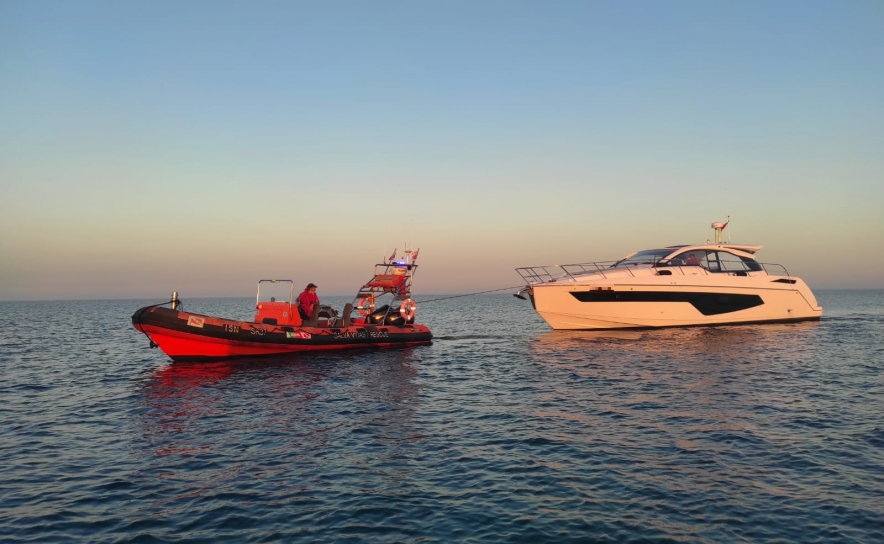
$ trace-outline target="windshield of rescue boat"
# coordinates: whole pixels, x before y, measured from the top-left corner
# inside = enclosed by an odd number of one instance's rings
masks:
[[[675,250],[672,249],[656,249],[641,251],[612,265],[611,268],[643,265],[647,264],[652,265],[669,255]]]

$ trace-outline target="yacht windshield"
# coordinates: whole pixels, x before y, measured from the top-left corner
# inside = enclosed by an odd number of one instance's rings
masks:
[[[613,265],[612,267],[636,266],[642,264],[653,264],[667,256],[673,252],[673,249],[656,249],[654,250],[647,250],[641,251],[632,256],[622,260]]]

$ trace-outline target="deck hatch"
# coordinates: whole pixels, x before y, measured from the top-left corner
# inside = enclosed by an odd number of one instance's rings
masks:
[[[580,302],[687,302],[694,306],[698,311],[707,316],[735,312],[759,306],[765,304],[759,295],[727,294],[691,292],[649,291],[585,291],[569,293]]]

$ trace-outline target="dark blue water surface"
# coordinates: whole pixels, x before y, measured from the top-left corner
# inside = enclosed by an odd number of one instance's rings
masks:
[[[435,331],[434,345],[414,348],[301,355],[260,362],[173,364],[130,325],[131,313],[149,301],[0,303],[0,541],[149,541],[570,542],[884,542],[884,292],[818,292],[825,314],[819,323],[687,329],[603,334],[550,331],[526,303],[508,296],[474,296],[419,305],[417,318]],[[184,299],[188,310],[237,318],[250,316],[250,299]]]

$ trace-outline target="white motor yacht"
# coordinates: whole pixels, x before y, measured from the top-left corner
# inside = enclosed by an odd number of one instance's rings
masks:
[[[539,315],[554,329],[575,329],[590,330],[698,326],[819,320],[822,311],[809,287],[800,278],[791,276],[783,266],[758,262],[754,256],[763,246],[725,243],[720,238],[727,223],[712,223],[716,241],[698,245],[683,245],[638,251],[618,261],[528,267],[515,269],[528,284],[514,295],[523,299],[528,296]]]

